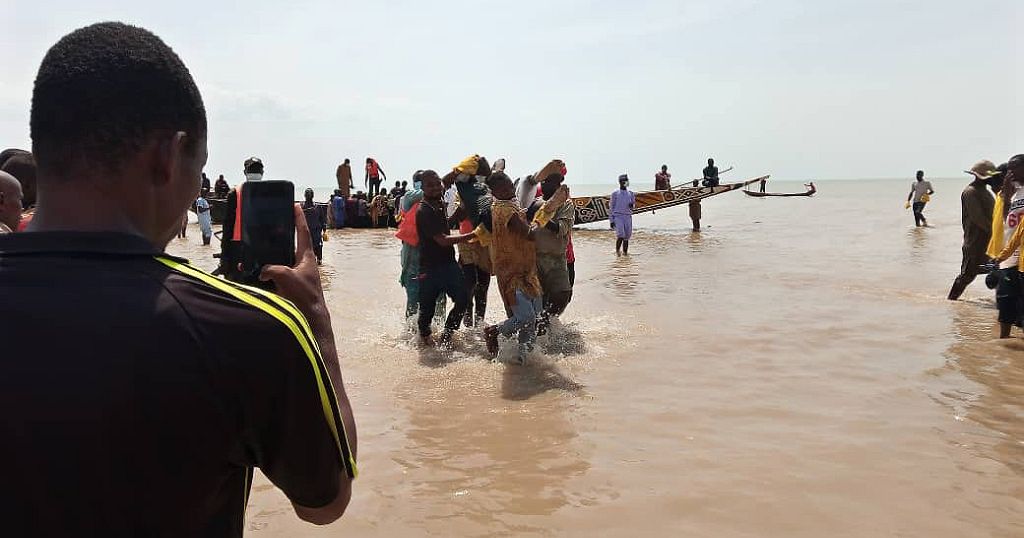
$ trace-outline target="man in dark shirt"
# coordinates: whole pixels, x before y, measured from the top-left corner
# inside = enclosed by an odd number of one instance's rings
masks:
[[[244,260],[245,250],[245,245],[242,240],[242,227],[235,225],[242,219],[238,219],[239,205],[239,193],[246,183],[261,180],[263,176],[264,166],[261,160],[257,157],[251,157],[242,164],[246,180],[228,193],[225,204],[225,210],[221,236],[221,249],[220,266],[217,273],[224,275],[227,279],[235,282],[246,283],[247,276],[239,269],[239,264]]]
[[[221,173],[215,183],[214,188],[214,192],[215,198],[221,199],[226,198],[231,190],[230,186]]]
[[[307,188],[304,192],[304,200],[302,207],[305,219],[308,227],[313,249],[318,263],[322,263],[323,253],[323,234],[326,229],[326,215],[323,207],[316,204],[313,199],[315,194],[312,188]]]
[[[193,79],[177,55],[152,32],[118,23],[102,23],[79,29],[61,39],[43,58],[33,90],[30,132],[38,165],[40,202],[36,216],[24,233],[0,236],[0,294],[5,309],[20,313],[0,323],[4,351],[0,361],[0,460],[7,462],[0,516],[7,536],[242,536],[246,501],[256,466],[288,496],[298,517],[321,525],[337,519],[348,506],[355,469],[355,426],[340,372],[332,331],[302,211],[295,207],[298,242],[296,267],[267,266],[262,277],[274,281],[280,295],[243,288],[210,275],[162,252],[197,193],[207,154],[205,109]]]
[[[708,160],[708,166],[703,169],[703,185],[709,187],[717,187],[719,184],[719,169],[714,163],[714,159],[710,158]]]
[[[982,271],[981,266],[990,261],[986,251],[992,235],[992,225],[995,200],[988,190],[986,181],[996,172],[995,166],[989,161],[984,161],[975,165],[970,172],[974,179],[963,191],[961,197],[963,238],[961,271],[954,281],[948,295],[948,300],[957,300]]]
[[[475,238],[474,233],[447,235],[451,228],[445,213],[445,208],[442,198],[445,188],[436,172],[427,169],[421,176],[424,199],[416,214],[416,227],[420,242],[420,280],[418,326],[424,344],[432,345],[431,332],[431,321],[434,315],[438,297],[444,292],[453,300],[453,307],[446,320],[440,343],[447,345],[463,317],[469,300],[462,271],[456,261],[454,245]]]

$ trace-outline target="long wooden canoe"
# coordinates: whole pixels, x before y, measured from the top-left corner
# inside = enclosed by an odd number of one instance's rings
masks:
[[[636,204],[632,214],[638,214],[662,209],[700,200],[730,191],[743,189],[745,186],[768,179],[768,175],[736,183],[722,184],[715,187],[691,186],[676,187],[669,190],[663,190],[642,192],[636,193]],[[575,219],[575,225],[604,221],[609,219],[610,194],[606,196],[582,197],[571,198],[576,210]]]
[[[813,196],[816,192],[816,188],[813,182],[805,184],[806,191],[799,193],[769,193],[744,190],[743,192],[747,195],[753,197],[808,197]]]

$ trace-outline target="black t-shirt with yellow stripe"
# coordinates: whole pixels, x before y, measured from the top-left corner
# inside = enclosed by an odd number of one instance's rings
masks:
[[[0,410],[0,461],[4,462],[5,503],[0,503],[0,520],[11,535],[110,536],[241,536],[253,467],[258,467],[296,503],[310,507],[324,506],[334,500],[342,471],[354,477],[355,467],[326,368],[307,323],[291,304],[278,297],[216,279],[154,249],[143,238],[118,234],[48,232],[0,235]]]

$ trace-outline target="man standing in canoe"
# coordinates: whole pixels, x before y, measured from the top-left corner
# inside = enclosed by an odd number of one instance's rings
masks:
[[[915,220],[915,225],[919,227],[928,225],[923,213],[925,206],[934,192],[932,185],[929,181],[924,180],[924,172],[920,170],[916,172],[916,180],[912,185],[907,200],[908,207],[912,203],[913,212]]]
[[[703,185],[709,187],[717,187],[719,184],[719,170],[717,166],[715,166],[713,158],[708,158],[708,166],[703,169]]]
[[[628,256],[629,242],[632,232],[632,211],[635,206],[636,197],[634,192],[627,190],[629,180],[627,174],[621,174],[618,179],[620,188],[611,194],[610,215],[611,223],[616,232],[616,252],[618,256],[624,254]]]
[[[662,165],[660,172],[655,174],[655,190],[667,190],[671,189],[671,175],[668,171],[667,165]]]
[[[981,161],[973,166],[969,172],[973,177],[973,181],[964,189],[961,197],[962,205],[962,224],[964,236],[962,250],[962,264],[960,274],[956,277],[948,296],[948,300],[957,300],[968,286],[981,273],[980,266],[989,261],[986,250],[991,238],[994,203],[994,198],[988,191],[986,180],[996,173],[995,166],[989,161]]]
[[[386,175],[383,170],[375,159],[368,157],[366,161],[364,182],[364,186],[368,188],[368,197],[371,200],[380,192],[382,181],[387,180]]]
[[[339,189],[343,200],[347,200],[351,195],[351,191],[354,187],[352,180],[352,174],[350,161],[347,157],[342,164],[338,166],[336,173],[336,177]]]

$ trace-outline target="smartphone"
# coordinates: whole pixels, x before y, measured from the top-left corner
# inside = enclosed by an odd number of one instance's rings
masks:
[[[242,279],[244,283],[268,289],[273,289],[272,283],[259,281],[259,275],[264,265],[294,265],[295,241],[294,186],[290,181],[276,180],[247,181],[242,190],[241,206],[243,218],[241,238],[242,242]]]

